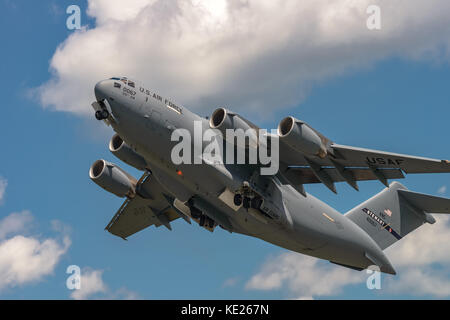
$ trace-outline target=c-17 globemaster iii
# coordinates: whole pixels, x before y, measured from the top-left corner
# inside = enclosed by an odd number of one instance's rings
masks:
[[[289,250],[323,259],[342,266],[358,270],[376,266],[384,273],[396,274],[394,269],[383,250],[425,223],[436,223],[432,215],[450,213],[450,199],[413,192],[397,182],[388,183],[389,179],[404,178],[404,173],[450,173],[450,162],[336,144],[306,123],[293,117],[287,117],[280,122],[277,131],[264,131],[243,117],[224,108],[219,108],[208,118],[202,117],[148,89],[138,82],[122,77],[116,77],[98,82],[95,87],[96,101],[92,104],[96,118],[111,126],[116,133],[110,141],[109,150],[120,159],[144,173],[138,180],[114,164],[103,160],[96,161],[89,170],[90,178],[101,187],[126,200],[106,227],[109,232],[124,239],[150,226],[172,228],[171,221],[181,218],[190,224],[192,220],[211,232],[218,226],[225,230],[259,238]],[[381,192],[343,215],[305,191],[304,184],[321,183],[336,193],[335,182],[345,182],[358,191],[357,181],[378,180],[387,187]],[[200,132],[209,132],[209,138],[196,138]],[[241,132],[245,132],[244,140],[238,140]],[[210,157],[204,157],[208,148]]]

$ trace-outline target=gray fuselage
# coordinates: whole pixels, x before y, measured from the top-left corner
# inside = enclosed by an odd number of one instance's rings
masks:
[[[183,164],[175,165],[171,159],[171,151],[177,142],[170,139],[174,129],[183,128],[194,134],[194,121],[201,121],[205,130],[209,128],[209,121],[164,98],[135,81],[134,88],[122,83],[120,88],[113,84],[118,80],[105,80],[98,83],[94,89],[98,101],[106,99],[110,105],[114,120],[112,127],[128,145],[145,158],[153,174],[168,193],[184,203],[193,197],[199,198],[211,208],[210,213],[212,220],[219,215],[231,225],[226,229],[230,231],[256,237],[290,250],[349,266],[356,266],[363,269],[375,264],[382,265],[388,269],[392,267],[383,252],[370,236],[354,223],[336,210],[309,194],[303,196],[291,186],[280,183],[275,175],[260,178],[262,184],[271,185],[270,192],[261,188],[261,194],[266,202],[270,203],[276,212],[276,218],[268,219],[259,219],[245,208],[234,210],[218,197],[224,189],[235,190],[245,181],[249,181],[255,170],[254,166],[246,165]]]

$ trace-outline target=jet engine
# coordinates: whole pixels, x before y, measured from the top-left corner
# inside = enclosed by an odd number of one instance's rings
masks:
[[[91,180],[104,189],[109,192],[114,194],[119,197],[128,197],[133,198],[136,193],[136,179],[134,178],[122,169],[115,165],[104,160],[98,160],[93,163],[90,169],[89,174]]]
[[[231,129],[235,130],[242,129],[246,134],[245,147],[250,147],[248,146],[256,147],[258,143],[257,128],[249,122],[245,120],[238,115],[224,108],[217,108],[213,113],[210,119],[210,129],[217,129],[221,131],[224,138],[227,138],[226,131],[227,129]],[[246,131],[249,129],[253,129],[254,130]],[[228,142],[234,143],[234,141],[230,141]]]
[[[142,156],[137,153],[116,133],[111,139],[109,145],[109,149],[111,153],[121,160],[135,168],[142,171],[145,171],[147,165],[145,160]]]
[[[278,130],[278,134],[281,142],[283,142],[296,151],[304,154],[317,156],[324,158],[327,154],[326,138],[322,137],[314,130],[306,124],[306,123],[292,117],[286,117],[279,123]]]

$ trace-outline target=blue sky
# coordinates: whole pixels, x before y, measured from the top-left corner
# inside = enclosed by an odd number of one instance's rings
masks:
[[[56,246],[57,258],[47,271],[24,270],[37,275],[15,276],[0,285],[0,299],[70,299],[74,293],[66,288],[66,267],[77,264],[87,276],[91,274],[94,288],[87,298],[204,299],[278,299],[299,297],[384,299],[399,298],[448,298],[450,294],[446,287],[438,291],[420,289],[421,281],[417,281],[417,291],[411,290],[393,276],[383,276],[383,289],[370,291],[363,281],[352,280],[354,275],[337,273],[336,277],[350,280],[348,285],[334,281],[329,291],[312,291],[290,287],[286,282],[293,279],[302,285],[302,265],[309,262],[263,241],[218,230],[211,234],[197,226],[175,221],[172,232],[162,228],[151,228],[137,234],[126,241],[113,237],[103,229],[123,201],[103,191],[88,179],[88,168],[94,160],[102,158],[118,163],[136,176],[138,172],[116,159],[109,153],[107,144],[112,133],[95,120],[88,104],[64,110],[64,106],[74,104],[70,99],[74,94],[93,100],[93,86],[85,92],[75,85],[71,88],[67,85],[70,75],[62,74],[60,61],[51,70],[50,62],[58,46],[75,32],[66,29],[65,7],[76,2],[82,9],[82,25],[93,31],[102,22],[86,15],[87,3],[83,1],[14,1],[0,0],[0,21],[2,32],[1,70],[2,116],[0,122],[3,150],[0,160],[0,178],[5,188],[0,194],[0,222],[13,213],[21,213],[19,221],[33,219],[16,234],[0,235],[0,272],[23,272],[8,269],[12,259],[2,246],[19,236],[35,240],[40,246],[49,239]],[[185,106],[205,115],[211,113],[220,102],[254,119],[261,125],[273,129],[284,116],[292,115],[304,120],[336,142],[343,144],[442,159],[450,157],[448,122],[450,115],[450,69],[446,47],[436,39],[439,55],[425,58],[405,55],[399,50],[369,57],[357,65],[342,63],[342,68],[323,77],[299,80],[287,100],[280,99],[281,106],[266,106],[238,91],[228,102],[226,93],[208,94],[198,92],[204,98],[190,96],[184,90],[177,94],[180,83],[170,87],[170,77],[162,79],[165,85],[158,86],[158,73],[149,77],[149,82],[178,101],[188,100]],[[344,213],[382,189],[382,184],[375,182],[360,183],[360,193],[345,185],[338,185],[338,196],[322,185],[307,186],[307,190]],[[410,175],[402,182],[410,189],[424,193],[448,195],[450,175]],[[256,275],[262,275],[285,262],[286,257],[298,260],[300,268],[269,288],[251,287],[248,282]],[[441,243],[439,258],[430,258],[429,264],[421,264],[424,276],[450,283],[450,253],[445,243]],[[103,70],[82,73],[88,83],[99,81]],[[335,268],[327,263],[314,261],[312,265],[324,272],[334,272]],[[38,88],[55,80],[59,85],[49,86],[42,96]],[[271,86],[259,89],[256,83],[248,92],[270,91]],[[54,103],[54,99],[64,97],[64,94],[52,96],[56,90],[73,92]],[[115,67],[110,72],[127,71],[127,66]],[[248,109],[238,105],[240,98],[248,104]],[[281,89],[274,88],[274,93],[286,96]],[[193,104],[199,101],[205,103],[196,109]],[[382,52],[384,44],[372,49]],[[311,269],[305,267],[305,278]]]

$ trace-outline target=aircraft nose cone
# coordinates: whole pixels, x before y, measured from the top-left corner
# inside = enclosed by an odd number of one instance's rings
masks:
[[[100,101],[105,99],[108,97],[110,88],[110,84],[108,80],[104,80],[97,83],[94,90],[97,101]]]

